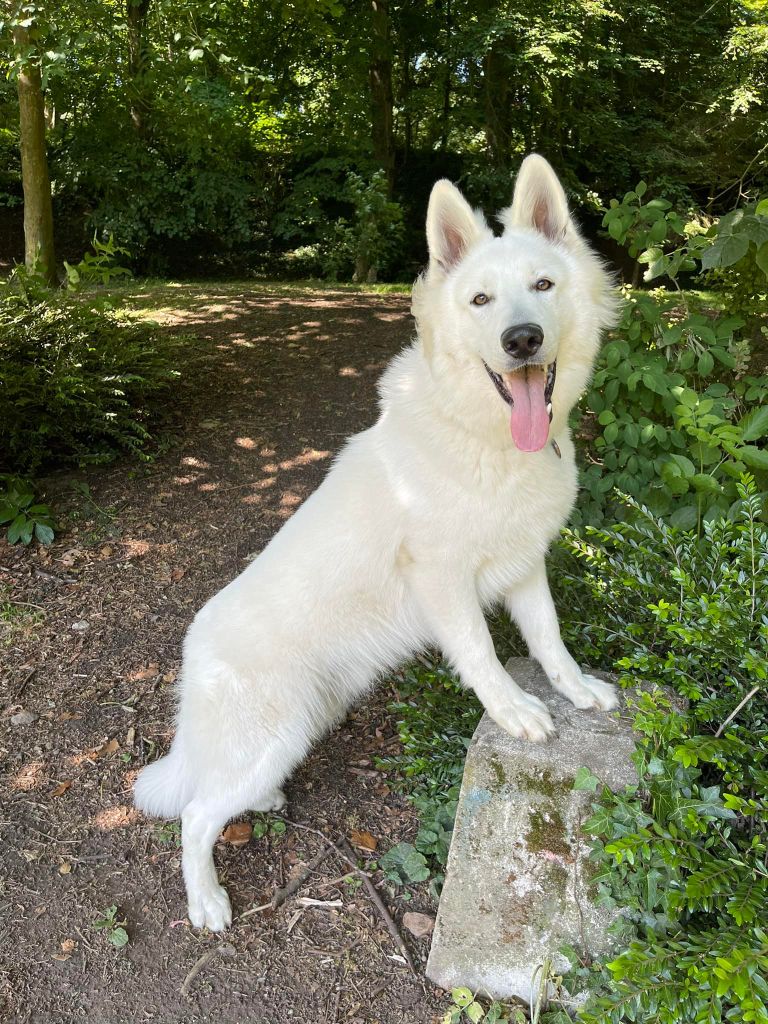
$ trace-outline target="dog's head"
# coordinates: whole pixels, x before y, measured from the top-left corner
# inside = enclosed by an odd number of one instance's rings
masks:
[[[489,389],[488,401],[499,402],[499,410],[510,415],[511,435],[516,446],[523,451],[538,451],[546,445],[553,416],[559,429],[586,384],[599,344],[600,331],[614,320],[610,276],[579,234],[571,218],[563,189],[551,166],[541,156],[531,155],[524,161],[517,178],[512,204],[499,216],[506,230],[496,238],[480,212],[473,211],[456,187],[444,179],[433,187],[427,215],[427,236],[430,258],[429,268],[414,290],[414,309],[426,354],[438,364],[474,375],[480,373]]]

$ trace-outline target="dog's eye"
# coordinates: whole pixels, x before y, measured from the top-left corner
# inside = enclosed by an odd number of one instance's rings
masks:
[[[486,304],[490,301],[490,297],[484,293],[478,293],[471,299],[471,304],[478,306],[482,306]]]
[[[550,290],[554,286],[554,282],[546,278],[541,278],[536,281],[535,286],[535,290],[542,292]]]

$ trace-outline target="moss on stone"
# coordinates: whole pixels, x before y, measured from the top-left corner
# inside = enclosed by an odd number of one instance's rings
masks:
[[[573,851],[566,838],[567,833],[565,824],[559,811],[554,806],[547,808],[537,808],[532,811],[529,821],[529,827],[525,840],[528,850],[532,853],[547,851],[568,860],[573,860]]]
[[[497,792],[507,784],[507,776],[506,771],[500,759],[497,754],[493,753],[489,759],[489,767],[495,781],[493,792]]]

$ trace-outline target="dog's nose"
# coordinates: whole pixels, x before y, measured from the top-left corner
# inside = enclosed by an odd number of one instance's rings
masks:
[[[543,330],[538,324],[526,323],[507,328],[501,335],[501,345],[507,354],[520,359],[527,359],[536,353],[543,343]]]

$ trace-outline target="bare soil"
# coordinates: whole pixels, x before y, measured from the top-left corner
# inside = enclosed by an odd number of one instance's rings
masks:
[[[375,421],[375,379],[412,333],[406,296],[188,285],[162,293],[167,330],[194,332],[176,397],[176,441],[150,466],[124,462],[77,477],[58,476],[47,487],[64,527],[50,549],[26,550],[0,543],[0,1020],[40,1024],[164,1022],[345,1022],[393,1024],[435,1021],[447,1001],[422,976],[429,938],[416,939],[400,926],[418,969],[414,978],[364,889],[347,879],[348,866],[332,855],[281,909],[240,916],[262,904],[324,846],[321,837],[294,825],[238,846],[220,840],[215,856],[233,902],[236,923],[224,937],[193,931],[186,920],[177,827],[144,819],[131,805],[131,788],[138,768],[167,749],[172,733],[174,686],[184,631],[203,602],[242,570],[321,480],[345,437]],[[386,705],[388,683],[316,749],[288,786],[287,820],[313,828],[334,842],[367,831],[378,843],[376,851],[356,850],[364,862],[414,833],[414,813],[375,767],[375,756],[398,748]],[[408,909],[435,913],[425,891],[394,892],[374,873],[379,892],[397,922]],[[113,905],[127,932],[129,943],[119,950],[94,923]],[[136,295],[137,305],[157,305],[155,292]],[[305,906],[307,896],[330,906]],[[85,480],[91,496],[74,489]]]

